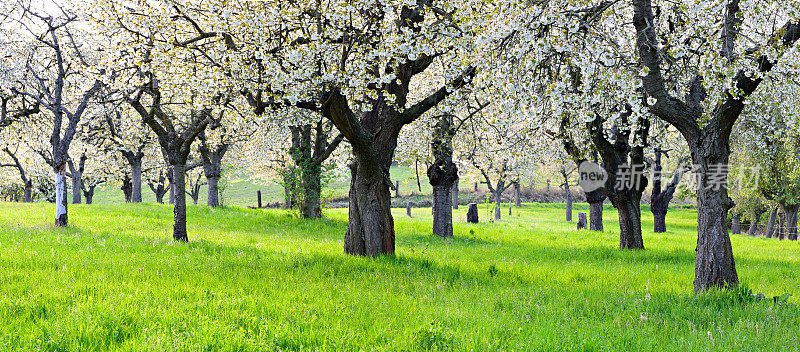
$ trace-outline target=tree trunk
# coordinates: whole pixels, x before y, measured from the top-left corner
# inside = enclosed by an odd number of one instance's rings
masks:
[[[433,233],[441,237],[449,237],[453,236],[452,214],[452,193],[451,195],[452,186],[444,184],[433,185]]]
[[[776,220],[777,212],[777,207],[773,207],[770,213],[767,226],[765,233],[765,237],[768,238],[772,238],[774,233]]]
[[[82,200],[81,192],[82,186],[82,173],[78,171],[74,171],[70,174],[72,174],[72,204],[81,204]]]
[[[131,171],[132,178],[131,181],[131,187],[130,202],[135,203],[142,203],[142,161],[140,157],[138,160],[129,160]]]
[[[521,187],[518,181],[514,183],[514,191],[515,203],[514,203],[516,207],[521,207]]]
[[[284,176],[284,209],[292,209],[294,203],[293,199],[293,195],[295,186],[294,181],[294,170],[288,170]]]
[[[32,202],[32,182],[31,180],[27,180],[24,184],[25,184],[24,189],[24,200],[27,204]]]
[[[220,207],[219,196],[219,187],[218,189],[219,181],[219,177],[207,177],[207,193],[208,191],[207,200],[207,205],[210,207]],[[197,203],[195,200],[195,204]]]
[[[736,234],[740,234],[741,230],[741,223],[740,225],[741,219],[741,214],[738,213],[734,213],[732,217],[731,233]]]
[[[633,197],[618,200],[616,205],[619,215],[620,236],[619,249],[644,249],[641,227],[641,213],[639,201]]]
[[[132,183],[131,179],[129,175],[125,175],[122,181],[122,185],[120,189],[123,191],[124,198],[126,203],[130,203],[132,200]]]
[[[751,236],[755,236],[760,222],[761,215],[763,215],[763,211],[757,211],[755,213],[748,230],[748,235]]]
[[[94,189],[90,189],[92,190],[85,192],[84,197],[85,195],[86,203],[87,205],[91,205],[93,202]]]
[[[384,254],[393,254],[395,250],[395,233],[390,200],[391,194],[388,180],[380,171],[380,165],[359,165],[363,162],[373,162],[364,158],[358,158],[362,159],[354,162],[351,167],[351,179],[348,229],[345,234],[344,247],[345,252],[352,255],[369,256],[376,256]]]
[[[604,231],[603,220],[603,202],[596,202],[594,203],[590,203],[590,207],[589,222],[590,220],[589,229],[592,231],[600,231],[600,232]]]
[[[175,184],[176,180],[175,180],[174,176],[176,173],[173,168],[174,167],[170,167],[168,170],[169,179],[170,183],[168,191],[169,193],[169,203],[174,206],[176,199],[175,200],[176,193]],[[185,192],[185,169],[184,172],[184,184],[183,189]]]
[[[573,213],[572,209],[573,205],[573,201],[571,192],[569,188],[569,185],[565,183],[564,188],[564,189],[566,193],[566,212],[565,210],[566,221],[572,221],[572,217]]]
[[[459,179],[456,179],[453,184],[452,189],[452,208],[457,210],[459,205],[459,188],[458,190],[459,183]]]
[[[726,214],[733,204],[724,188],[719,188],[706,186],[708,169],[699,171],[701,179],[698,188],[698,237],[696,251],[695,276],[694,284],[695,292],[705,291],[713,287],[732,288],[738,285],[738,275],[735,268],[731,242],[727,229]],[[711,158],[705,157],[696,161],[695,164],[708,163]],[[727,153],[725,159],[727,163]]]
[[[501,195],[500,191],[496,191],[494,192],[494,196],[495,204],[496,204],[494,216],[494,220],[497,221],[501,220],[501,210],[502,206]],[[500,186],[499,184],[498,187]]]
[[[309,166],[303,176],[304,180],[303,197],[301,207],[301,214],[304,219],[316,219],[322,217],[321,200],[322,185],[321,182],[321,175],[322,171],[320,166]]]
[[[603,202],[608,198],[602,188],[589,192],[584,192],[587,200],[590,206],[589,221],[589,229],[592,231],[604,231],[603,218]]]
[[[188,236],[186,226],[186,203],[185,180],[185,164],[177,164],[172,166],[172,175],[171,196],[174,201],[174,214],[173,239],[179,241],[188,242]]]
[[[434,161],[427,169],[427,176],[433,190],[433,202],[432,206],[433,216],[433,233],[441,237],[449,237],[453,236],[452,216],[453,204],[453,189],[458,180],[458,170],[453,162],[452,153],[452,137],[454,133],[452,129],[452,116],[446,115],[440,118],[434,130],[433,140],[431,144]],[[456,192],[456,203],[457,201],[457,190]]]
[[[786,210],[786,218],[785,223],[786,233],[786,237],[788,240],[797,241],[798,231],[797,225],[798,223],[798,211],[800,208],[800,206],[796,205],[785,206]]]
[[[777,228],[775,237],[781,240],[785,239],[785,213],[782,212],[778,214],[779,221],[778,219],[778,226]]]
[[[68,204],[67,197],[66,174],[66,165],[62,164],[55,169],[55,194],[56,198],[55,201],[56,206],[55,227],[66,227],[68,224]]]

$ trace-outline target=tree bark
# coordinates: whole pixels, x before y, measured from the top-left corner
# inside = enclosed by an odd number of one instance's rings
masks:
[[[797,226],[798,222],[798,210],[800,210],[800,205],[791,204],[782,206],[786,215],[785,216],[785,237],[789,240],[796,241],[798,236],[798,230]]]
[[[695,164],[700,166],[700,183],[698,187],[698,238],[697,242],[694,286],[696,292],[705,291],[713,287],[731,288],[738,285],[738,277],[733,256],[731,243],[727,228],[726,214],[733,205],[732,200],[728,197],[726,189],[720,185],[712,186],[709,181],[707,166],[699,164],[704,163],[710,164],[716,159],[727,164],[729,154],[725,153],[721,160],[716,158],[723,155],[701,155],[702,151],[696,151],[692,154],[698,155]]]
[[[644,249],[641,225],[641,211],[639,201],[633,198],[627,198],[629,199],[619,200],[616,205],[619,215],[620,237],[619,245],[620,249]]]
[[[589,229],[592,231],[604,231],[603,218],[603,203],[607,198],[603,188],[588,192],[584,192],[587,200],[590,206],[589,221]]]
[[[685,170],[684,164],[685,159],[680,160],[679,164],[673,174],[672,180],[662,189],[662,155],[667,153],[660,149],[655,149],[655,157],[653,165],[654,176],[653,181],[653,189],[651,195],[651,212],[654,217],[654,233],[664,233],[667,231],[665,218],[668,211],[668,206],[672,199]]]
[[[128,160],[131,168],[131,187],[130,202],[135,203],[142,203],[142,158],[138,158],[138,160]]]
[[[56,198],[55,202],[56,206],[56,210],[55,227],[66,227],[68,224],[68,204],[67,197],[66,174],[66,164],[64,162],[55,169],[55,194]]]
[[[89,186],[85,191],[84,189],[83,194],[86,200],[86,204],[89,205],[93,204],[93,198],[95,190],[95,186]]]
[[[433,191],[433,233],[441,237],[449,237],[453,236],[452,216],[452,183],[447,182],[448,174],[433,165],[428,169],[429,180],[432,185]],[[432,176],[431,174],[441,172],[446,174]],[[435,168],[437,171],[430,171]]]
[[[122,185],[120,188],[123,192],[124,197],[126,203],[130,203],[132,199],[132,182],[130,176],[126,174],[123,179],[122,181]]]
[[[322,173],[321,167],[312,164],[305,172],[303,176],[304,189],[303,190],[304,193],[301,206],[301,214],[304,219],[317,219],[322,217],[321,197],[322,187],[321,181]]]
[[[458,209],[459,205],[459,188],[458,190],[459,183],[459,179],[456,179],[453,184],[452,191],[452,208],[456,210]]]
[[[519,181],[515,181],[514,184],[514,194],[515,200],[514,198],[514,203],[516,207],[521,207],[521,187]]]
[[[772,238],[774,233],[776,220],[777,212],[777,207],[773,207],[770,213],[767,226],[765,233],[765,237],[768,238]]]
[[[732,216],[731,232],[734,234],[740,234],[741,232],[741,214],[735,212]]]
[[[24,200],[26,203],[30,203],[33,201],[32,198],[32,190],[33,186],[31,180],[26,180],[24,183]]]
[[[185,164],[172,165],[172,184],[174,204],[174,216],[173,239],[177,241],[188,242],[188,235],[186,225],[186,203],[185,180]]]
[[[751,222],[750,226],[748,230],[748,235],[751,236],[755,236],[760,222],[760,219],[764,212],[763,210],[759,210],[753,214],[753,218]]]
[[[293,195],[295,191],[294,176],[294,171],[290,169],[286,171],[286,173],[283,178],[284,178],[284,209],[292,209],[294,205],[294,199]]]
[[[501,214],[502,202],[501,197],[502,195],[500,191],[496,191],[492,193],[494,193],[494,197],[495,203],[496,204],[494,216],[494,220],[497,221],[501,220]],[[502,187],[498,184],[498,188]]]
[[[383,254],[393,254],[395,250],[395,233],[390,201],[391,193],[386,176],[377,171],[378,165],[362,166],[357,160],[351,167],[351,178],[349,217],[348,227],[345,235],[344,248],[345,252],[352,255],[367,256],[377,256]],[[368,162],[366,159],[360,162]]]
[[[219,181],[222,176],[222,161],[229,147],[228,143],[221,143],[213,149],[208,144],[204,133],[200,134],[201,143],[199,149],[201,157],[204,174],[208,182],[207,187],[208,194],[207,199],[207,205],[211,207],[220,207],[219,194]]]
[[[597,231],[602,232],[604,231],[603,220],[603,202],[597,202],[595,203],[590,203],[589,226],[590,231]]]
[[[207,205],[210,207],[220,207],[219,196],[219,177],[207,177]],[[197,204],[197,202],[194,203]]]
[[[566,221],[572,221],[572,217],[573,213],[572,209],[573,207],[573,201],[571,192],[569,188],[569,184],[565,182],[564,187],[563,185],[566,195],[566,208],[565,213]]]
[[[82,185],[82,172],[75,170],[70,174],[72,175],[71,179],[72,183],[72,204],[82,204],[82,197],[81,193]]]
[[[433,218],[433,233],[441,237],[453,237],[452,215],[453,205],[453,197],[452,190],[458,179],[458,169],[453,162],[452,138],[455,134],[452,115],[443,115],[435,126],[431,145],[434,162],[427,168],[427,175],[433,190],[433,202],[432,206]]]

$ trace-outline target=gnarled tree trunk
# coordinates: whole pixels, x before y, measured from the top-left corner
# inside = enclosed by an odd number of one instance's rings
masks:
[[[776,220],[777,212],[777,207],[773,207],[770,213],[767,226],[765,233],[765,237],[768,238],[772,238],[774,233]]]
[[[208,144],[204,134],[200,134],[200,138],[202,142],[199,148],[203,167],[204,175],[207,180],[207,189],[208,193],[207,200],[207,205],[211,207],[220,207],[219,194],[219,181],[222,175],[222,161],[229,147],[228,143],[220,143],[217,147],[212,149]]]
[[[734,287],[738,285],[738,275],[736,271],[730,238],[728,233],[726,217],[729,210],[734,205],[727,193],[727,180],[716,175],[717,165],[727,165],[729,160],[728,137],[722,138],[704,133],[699,139],[698,147],[692,148],[693,162],[699,170],[695,170],[699,177],[697,188],[698,216],[698,235],[696,252],[695,275],[694,286],[697,293],[713,287]]]
[[[453,236],[452,216],[452,190],[454,185],[458,179],[458,170],[452,159],[452,139],[454,132],[452,125],[452,116],[444,115],[439,120],[434,130],[433,142],[431,146],[434,162],[428,167],[427,174],[430,183],[433,189],[433,233],[441,237],[449,237]]]
[[[378,165],[362,166],[356,161],[351,167],[351,184],[350,193],[349,220],[345,240],[344,249],[346,253],[354,255],[373,256],[394,253],[395,248],[394,237],[395,233],[390,201],[391,193],[386,176],[376,170]]]
[[[82,190],[84,196],[86,200],[86,204],[89,205],[93,204],[93,197],[95,192],[96,186],[97,185],[91,185]]]
[[[732,216],[731,232],[734,234],[740,234],[741,232],[741,214],[737,212],[735,212]]]
[[[797,223],[798,225],[798,210],[800,210],[800,204],[782,204],[781,206],[785,214],[785,237],[789,240],[793,241],[797,240],[798,232]]]
[[[132,200],[132,182],[130,176],[130,175],[125,174],[121,184],[120,190],[122,190],[124,198],[126,203],[130,203]]]
[[[585,192],[586,196],[588,202],[590,207],[589,220],[589,229],[592,231],[604,231],[603,220],[603,203],[606,199],[606,195],[602,189],[598,189],[591,192]]]
[[[751,236],[755,236],[759,226],[761,216],[762,216],[764,212],[763,208],[758,209],[760,210],[754,212],[753,214],[753,218],[751,220],[750,226],[748,230],[748,235]]]
[[[651,211],[654,217],[654,233],[664,233],[667,231],[665,218],[668,211],[668,206],[672,199],[685,170],[684,164],[685,160],[680,160],[671,180],[662,190],[662,154],[666,154],[667,150],[655,149],[655,157],[653,165],[654,174],[653,183],[653,188],[651,196]]]

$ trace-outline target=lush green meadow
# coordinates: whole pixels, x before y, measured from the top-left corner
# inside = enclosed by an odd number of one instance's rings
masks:
[[[800,295],[798,267],[800,247],[797,243],[735,235],[732,239],[741,281],[756,293],[764,293],[768,299],[758,300],[746,292],[692,295],[695,212],[675,209],[668,214],[668,234],[652,234],[652,219],[645,208],[645,252],[618,252],[615,211],[606,209],[606,233],[579,231],[564,221],[561,205],[527,205],[499,223],[464,224],[465,209],[456,210],[455,238],[442,241],[429,233],[430,209],[415,209],[413,220],[396,208],[397,255],[373,259],[349,257],[342,253],[342,235],[346,226],[346,209],[327,211],[325,220],[305,221],[278,210],[215,209],[189,207],[189,245],[171,242],[171,207],[145,204],[70,206],[71,227],[61,230],[52,227],[52,204],[0,204],[0,351],[173,351],[320,351],[491,351],[504,350],[623,351],[752,350],[797,351],[800,314],[795,297],[776,304],[771,297],[789,293]],[[481,208],[482,220],[489,218],[490,208]]]

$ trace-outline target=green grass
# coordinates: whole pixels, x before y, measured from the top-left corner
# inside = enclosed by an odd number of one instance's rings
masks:
[[[52,228],[52,204],[0,204],[0,351],[173,351],[425,351],[470,351],[525,350],[594,351],[799,350],[800,311],[791,297],[788,304],[754,299],[747,292],[692,295],[695,211],[674,209],[668,216],[669,234],[652,234],[652,219],[645,209],[645,252],[619,252],[614,209],[606,209],[605,234],[573,230],[574,223],[564,223],[561,205],[527,205],[499,223],[464,224],[465,206],[456,211],[455,237],[444,241],[430,235],[430,209],[415,209],[412,220],[404,216],[405,209],[396,209],[397,255],[371,259],[343,255],[341,239],[346,226],[346,209],[327,211],[325,220],[304,221],[278,210],[262,210],[189,208],[189,245],[170,242],[171,207],[147,204],[70,206],[70,228]],[[736,235],[732,237],[741,282],[768,297],[798,293],[798,244]],[[491,211],[487,206],[480,213],[482,220],[488,219]]]

